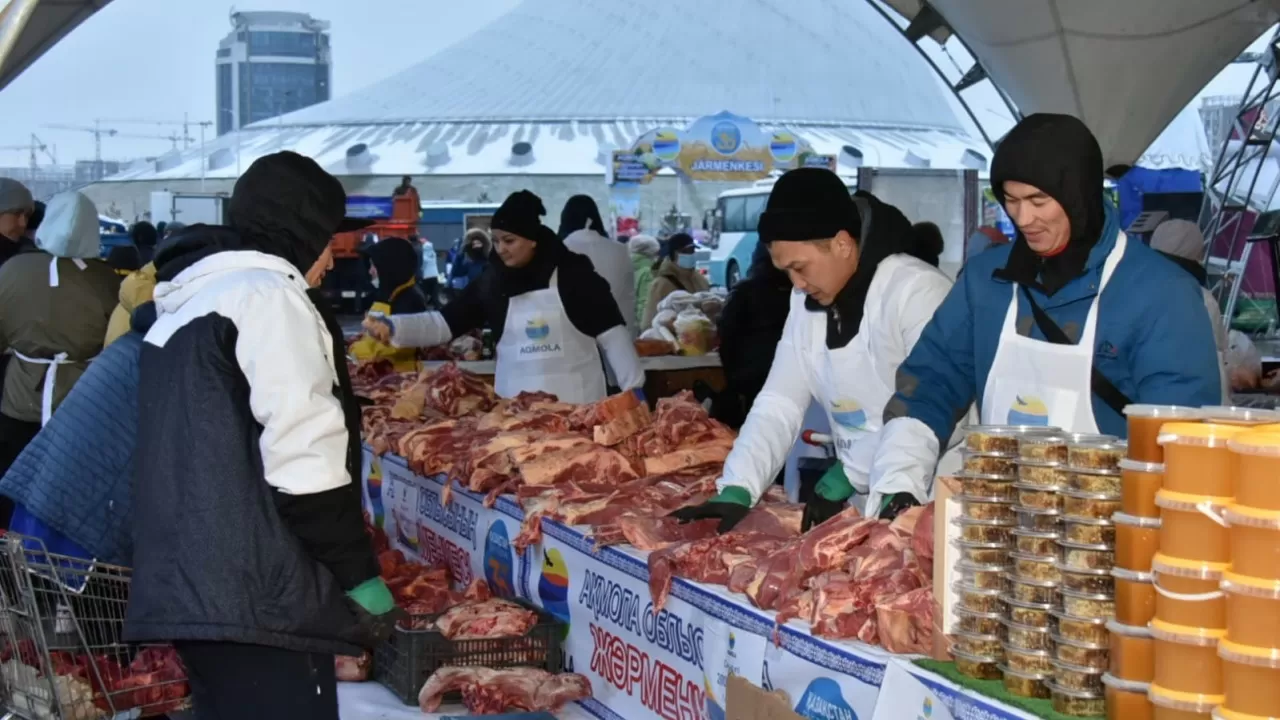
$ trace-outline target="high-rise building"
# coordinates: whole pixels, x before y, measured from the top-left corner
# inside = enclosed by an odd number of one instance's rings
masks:
[[[328,22],[315,19],[304,13],[282,12],[232,12],[231,19],[233,30],[220,42],[216,57],[217,79],[217,134],[222,135],[252,123],[268,119],[330,99],[331,64]]]

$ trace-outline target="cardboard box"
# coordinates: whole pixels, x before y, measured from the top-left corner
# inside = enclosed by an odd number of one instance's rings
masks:
[[[730,675],[727,681],[726,694],[726,720],[805,720],[801,716],[792,710],[792,705],[786,693],[780,690],[769,692],[753,684],[742,676]]]
[[[955,622],[954,606],[957,595],[952,586],[956,578],[955,568],[959,558],[959,549],[952,543],[960,535],[960,528],[953,522],[961,513],[960,502],[954,497],[962,490],[958,479],[948,476],[940,476],[935,479],[934,492],[935,512],[933,574],[934,607],[933,648],[932,655],[934,659],[945,661],[951,660],[949,635]]]

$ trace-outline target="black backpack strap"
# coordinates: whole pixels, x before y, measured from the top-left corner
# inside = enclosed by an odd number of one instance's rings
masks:
[[[1105,404],[1118,414],[1123,415],[1123,409],[1133,402],[1101,373],[1091,361],[1090,367],[1092,392],[1098,396]],[[1019,285],[1031,309],[1034,321],[1049,342],[1055,344],[1069,345],[1074,344],[1062,330],[1035,301],[1026,286]]]

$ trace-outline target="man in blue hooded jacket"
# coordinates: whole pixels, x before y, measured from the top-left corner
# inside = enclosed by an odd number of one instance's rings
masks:
[[[973,256],[897,374],[897,392],[885,408],[885,425],[870,477],[886,493],[918,487],[930,476],[957,423],[976,400],[983,424],[1048,425],[1071,431],[1127,436],[1123,406],[1132,403],[1214,406],[1222,401],[1213,335],[1198,286],[1191,277],[1141,243],[1120,233],[1116,209],[1102,196],[1103,158],[1095,137],[1079,119],[1067,115],[1036,114],[1023,119],[1001,142],[991,164],[991,188],[1018,229],[1016,241]]]

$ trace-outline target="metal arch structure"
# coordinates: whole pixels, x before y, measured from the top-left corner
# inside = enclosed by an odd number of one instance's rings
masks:
[[[82,23],[108,4],[111,0],[0,0],[0,91],[4,88],[41,56]]]

